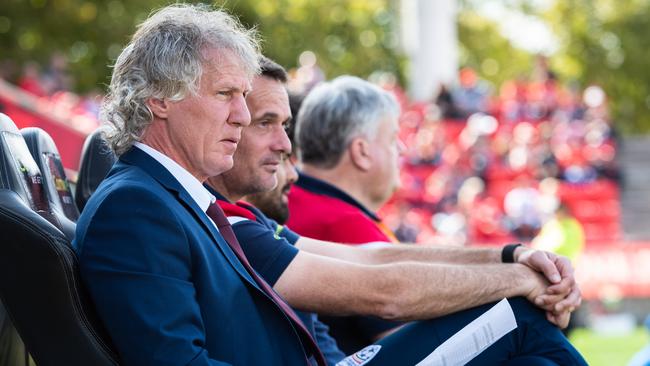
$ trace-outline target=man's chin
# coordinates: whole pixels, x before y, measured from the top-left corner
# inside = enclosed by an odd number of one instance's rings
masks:
[[[234,165],[234,162],[232,156],[228,156],[224,157],[220,157],[222,158],[216,163],[214,165],[211,170],[210,175],[211,176],[216,176],[228,171],[232,169]]]
[[[258,186],[259,190],[258,188],[259,193],[265,193],[269,192],[273,190],[277,187],[277,181],[274,179],[269,179],[267,176],[267,179],[262,178],[257,180],[261,184]],[[275,175],[271,177],[275,178]]]

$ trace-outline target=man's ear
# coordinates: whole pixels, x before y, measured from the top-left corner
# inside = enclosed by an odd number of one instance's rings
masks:
[[[363,171],[367,171],[371,168],[372,164],[372,156],[370,152],[370,145],[367,140],[361,137],[358,137],[353,139],[348,148],[348,153],[350,157],[351,162],[359,169]]]
[[[168,116],[169,101],[164,99],[154,98],[149,98],[146,103],[154,117],[162,119],[166,119]]]

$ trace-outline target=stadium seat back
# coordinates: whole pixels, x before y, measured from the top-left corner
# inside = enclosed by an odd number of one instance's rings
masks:
[[[97,130],[87,137],[83,147],[82,152],[75,194],[75,200],[79,211],[82,211],[87,201],[101,182],[106,176],[117,159],[104,138],[103,138],[101,130]]]
[[[38,165],[32,156],[22,135],[11,119],[7,116],[0,113],[0,165],[2,169],[0,173],[0,189],[8,189],[17,193],[23,200],[33,210],[57,227],[71,240],[74,236],[75,226],[66,216],[55,211],[49,201],[42,173]]]
[[[45,192],[51,205],[52,209],[63,215],[72,221],[76,221],[79,216],[79,212],[74,202],[69,181],[66,175],[57,147],[50,135],[42,129],[35,127],[27,127],[20,131],[24,138],[30,152],[37,164],[43,176],[43,183],[45,187]]]

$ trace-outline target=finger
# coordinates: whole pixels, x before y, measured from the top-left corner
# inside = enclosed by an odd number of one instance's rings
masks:
[[[547,253],[543,252],[538,252],[531,255],[530,260],[532,267],[543,273],[546,278],[553,284],[559,283],[562,277],[561,277],[555,262],[548,257]]]
[[[555,316],[556,315],[549,311],[545,312],[547,320],[553,324],[557,325]]]
[[[565,299],[564,295],[550,295],[542,294],[535,298],[534,304],[539,307],[546,310],[552,311],[556,311],[556,304],[557,304]]]
[[[551,259],[554,263],[560,274],[562,278],[574,277],[574,269],[572,264],[570,260],[566,257],[554,255],[555,256]]]
[[[571,314],[569,313],[571,312],[563,312],[559,314],[554,314],[555,324],[561,329],[563,329],[567,327],[569,323]]]
[[[546,311],[548,312],[552,312],[554,307],[554,304],[547,304],[545,301],[545,299],[539,296],[535,298],[534,297],[533,302],[534,304],[541,309]]]
[[[554,311],[558,312],[567,311],[573,311],[581,305],[582,298],[581,300],[581,291],[577,287],[565,298],[558,302],[554,306]]]
[[[575,285],[575,280],[572,276],[567,278],[563,278],[559,283],[551,285],[546,289],[546,293],[551,294],[561,294],[568,295],[572,289]]]
[[[546,312],[546,318],[547,320],[561,329],[565,329],[568,325],[570,321],[571,314],[568,312],[556,313],[550,312]]]

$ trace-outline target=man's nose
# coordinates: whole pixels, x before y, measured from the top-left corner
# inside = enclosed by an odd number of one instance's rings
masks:
[[[291,157],[287,156],[284,161],[284,165],[285,169],[287,182],[291,184],[295,183],[298,179],[298,176],[297,171],[292,161]]]
[[[285,131],[283,126],[280,126],[277,130],[275,139],[274,150],[279,151],[287,155],[291,154],[292,145]]]
[[[228,120],[229,123],[233,124],[237,124],[243,126],[248,126],[251,121],[251,116],[247,105],[245,99],[244,95],[239,95],[234,98],[231,104],[230,109],[230,114]]]

